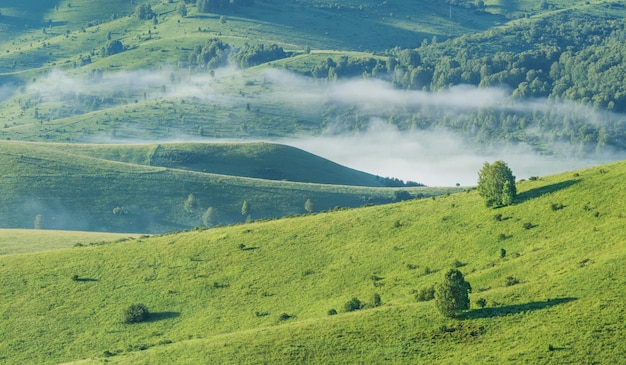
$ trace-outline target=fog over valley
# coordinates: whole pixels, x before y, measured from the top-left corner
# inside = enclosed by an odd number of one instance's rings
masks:
[[[70,75],[60,70],[54,70],[19,89],[9,85],[0,86],[0,101],[17,94],[23,99],[30,99],[53,105],[60,102],[78,107],[85,96],[107,101],[98,104],[98,110],[114,109],[133,100],[137,108],[148,102],[154,110],[159,101],[170,101],[182,106],[190,103],[231,108],[270,105],[288,110],[294,118],[317,118],[320,127],[317,133],[278,136],[269,138],[252,134],[240,137],[218,138],[200,137],[173,128],[166,138],[155,138],[142,128],[143,120],[136,120],[132,128],[120,129],[116,136],[105,135],[83,136],[84,141],[108,143],[187,141],[249,141],[264,140],[292,145],[350,167],[385,177],[414,181],[431,186],[474,185],[477,179],[477,172],[485,161],[505,160],[520,179],[560,172],[625,158],[624,152],[612,153],[610,147],[566,143],[562,136],[546,135],[540,124],[533,123],[535,116],[557,123],[582,123],[601,130],[624,124],[625,116],[599,111],[571,102],[560,102],[543,99],[519,100],[512,97],[510,90],[499,87],[478,88],[473,86],[462,85],[436,92],[397,89],[388,81],[376,79],[351,79],[332,82],[317,80],[284,70],[268,69],[245,75],[250,81],[237,94],[235,85],[241,84],[244,71],[231,68],[220,68],[212,75],[163,69],[113,72],[94,72],[84,76]],[[522,140],[484,142],[485,129],[472,128],[470,120],[490,112],[496,120],[503,116],[528,115],[527,128],[515,133],[534,140],[535,148]],[[232,125],[242,124],[240,114],[233,114],[228,122]],[[254,117],[246,117],[246,123],[253,127],[256,121]],[[203,125],[203,116],[199,115],[194,123]],[[496,129],[506,122],[500,120],[493,123]],[[177,118],[170,112],[162,111],[167,118]],[[210,124],[203,128],[210,131]]]

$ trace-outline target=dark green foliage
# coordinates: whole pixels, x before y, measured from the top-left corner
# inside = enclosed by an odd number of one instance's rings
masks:
[[[435,305],[442,315],[452,318],[455,317],[458,312],[469,309],[470,302],[469,297],[469,292],[471,292],[471,286],[464,278],[463,274],[458,269],[451,269],[445,274],[443,282],[436,285],[435,290]]]
[[[135,9],[135,13],[138,18],[144,20],[152,19],[155,15],[155,14],[150,5],[148,4],[139,4]]]
[[[565,206],[563,204],[559,203],[551,203],[551,209],[554,211],[560,210],[564,208]]]
[[[424,287],[418,290],[418,291],[415,297],[417,301],[421,302],[433,300],[435,296],[435,287],[436,286],[432,285],[430,286]]]
[[[380,295],[377,293],[372,294],[371,305],[373,307],[378,307],[382,305],[382,301]]]
[[[350,312],[358,310],[359,310],[364,307],[363,306],[362,302],[356,297],[354,297],[344,305],[344,308],[345,312]]]
[[[148,320],[150,315],[148,308],[144,304],[140,303],[136,303],[131,305],[123,311],[122,316],[122,321],[125,323],[135,323],[144,322]]]
[[[502,258],[506,257],[506,253],[507,253],[505,249],[503,248],[501,248],[500,251],[500,258]]]
[[[508,286],[512,286],[517,284],[520,283],[520,280],[512,276],[508,276],[505,281],[505,285]]]
[[[476,302],[477,306],[480,308],[484,308],[487,304],[487,303],[486,299],[483,298],[479,298]]]
[[[75,281],[79,281],[79,275],[75,274],[72,276],[72,280]]]
[[[123,52],[125,48],[123,44],[120,40],[112,40],[107,43],[101,50],[102,56],[109,56],[117,54]]]
[[[398,201],[396,202],[408,200],[412,199],[412,197],[409,192],[408,192],[404,190],[398,190],[394,191],[394,201]]]
[[[291,318],[292,318],[292,316],[286,313],[281,313],[279,317],[280,322],[281,321],[285,321]]]
[[[188,12],[187,7],[184,1],[182,0],[181,0],[178,5],[177,10],[178,14],[183,17],[186,17]]]
[[[533,228],[536,226],[531,222],[526,222],[523,224],[523,228],[528,230]]]
[[[250,45],[246,43],[243,47],[236,52],[230,54],[230,58],[236,65],[242,68],[246,68],[284,58],[286,57],[286,53],[284,52],[283,48],[275,44],[266,47],[264,44],[258,44]]]
[[[513,204],[516,194],[515,177],[507,164],[502,161],[495,161],[493,164],[485,163],[479,173],[478,184],[477,188],[479,193],[485,200],[487,207],[499,207]]]
[[[336,310],[336,309],[333,308],[331,309],[326,313],[330,316],[335,315],[339,314],[338,313]]]

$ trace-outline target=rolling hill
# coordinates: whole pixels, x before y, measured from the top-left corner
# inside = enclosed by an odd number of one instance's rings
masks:
[[[393,202],[403,196],[398,190],[384,187],[387,180],[347,168],[294,148],[263,143],[247,144],[82,145],[0,141],[0,183],[3,191],[0,212],[0,225],[5,228],[33,228],[152,233],[160,233],[197,227],[230,224],[252,219],[264,219],[331,209]],[[459,190],[459,188],[401,188],[405,197],[425,197]],[[305,209],[307,199],[312,203]]]
[[[518,182],[518,201],[513,205],[495,210],[486,207],[475,190],[447,196],[242,225],[151,237],[104,245],[0,257],[1,326],[0,359],[10,363],[151,363],[173,362],[181,364],[212,363],[399,363],[420,362],[436,364],[513,363],[619,363],[626,353],[623,294],[626,251],[624,231],[625,200],[622,182],[626,174],[624,162]],[[451,266],[460,269],[472,286],[471,308],[455,319],[444,319],[430,302],[416,302],[414,293],[437,282]],[[132,303],[144,303],[153,315],[147,323],[121,324],[121,312]],[[373,294],[379,294],[383,305],[346,313],[343,307],[352,297],[371,304]],[[475,305],[481,297],[487,302],[484,308]]]

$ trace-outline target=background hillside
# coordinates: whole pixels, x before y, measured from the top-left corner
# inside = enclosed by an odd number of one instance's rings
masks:
[[[301,214],[337,208],[387,203],[418,197],[422,198],[461,190],[457,188],[385,187],[391,184],[404,185],[397,180],[385,179],[353,170],[290,147],[267,144],[240,144],[78,145],[0,141],[0,173],[2,185],[0,220],[1,227],[158,233],[191,228],[230,224],[251,220]]]
[[[624,199],[622,186],[626,165],[619,163],[518,183],[519,199],[515,205],[495,210],[487,207],[475,191],[442,197],[193,232],[166,235],[104,245],[64,249],[42,253],[0,257],[2,309],[0,356],[6,362],[55,363],[74,361],[81,363],[155,363],[170,360],[177,363],[236,362],[256,361],[278,363],[308,362],[321,363],[387,362],[470,363],[615,363],[626,355],[623,320],[624,234]],[[438,281],[450,267],[460,268],[472,286],[472,309],[454,320],[442,318],[431,302],[416,302],[415,293]],[[146,304],[154,315],[149,322],[131,325],[119,323],[122,310],[136,301]],[[344,304],[354,297],[371,304],[373,294],[379,294],[383,305],[346,314]],[[486,299],[486,308],[476,306],[479,298]],[[337,309],[338,315],[328,316],[329,309]]]

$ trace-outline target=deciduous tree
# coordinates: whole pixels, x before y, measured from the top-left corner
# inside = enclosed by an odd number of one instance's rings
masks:
[[[516,195],[515,177],[507,164],[502,161],[497,161],[492,164],[485,162],[482,169],[478,172],[478,192],[485,200],[487,207],[498,207],[510,205],[514,202]]]
[[[460,311],[469,309],[470,302],[469,297],[469,292],[471,292],[471,286],[465,279],[462,273],[456,269],[451,269],[445,274],[443,282],[436,285],[435,290],[435,304],[437,308],[444,316],[452,318]]]

